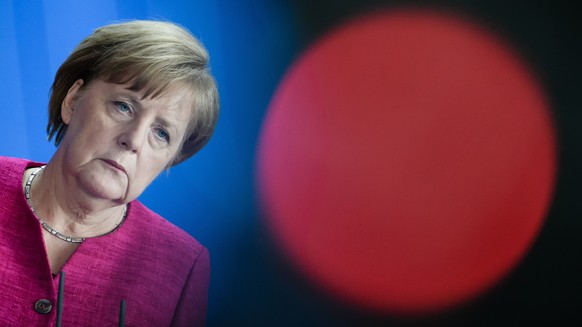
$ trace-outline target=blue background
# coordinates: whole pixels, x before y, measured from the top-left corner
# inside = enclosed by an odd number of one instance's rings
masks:
[[[204,43],[211,55],[211,66],[219,87],[221,98],[221,116],[214,136],[208,146],[193,158],[161,175],[141,196],[140,200],[152,209],[193,235],[210,250],[212,262],[211,304],[209,311],[209,325],[213,325],[212,316],[223,311],[222,306],[228,304],[238,281],[232,281],[231,275],[241,268],[233,253],[239,248],[238,240],[251,229],[250,218],[256,216],[253,183],[254,154],[263,114],[280,77],[295,52],[296,42],[294,38],[292,14],[284,3],[260,0],[248,1],[121,1],[110,0],[88,1],[16,1],[0,0],[0,83],[1,87],[0,110],[4,128],[0,142],[0,155],[28,158],[47,162],[55,150],[54,145],[46,141],[47,108],[50,87],[56,70],[78,43],[98,27],[124,19],[156,19],[169,20],[185,26]]]
[[[0,113],[3,128],[0,140],[0,155],[47,161],[56,149],[46,139],[47,107],[50,86],[56,70],[76,45],[97,27],[125,19],[165,19],[181,24],[202,40],[211,54],[211,65],[221,93],[221,116],[214,136],[206,148],[193,158],[161,175],[139,198],[146,205],[188,232],[209,248],[213,262],[207,326],[277,326],[506,325],[580,320],[579,307],[582,284],[581,225],[582,210],[578,204],[582,176],[578,172],[582,160],[579,154],[582,138],[578,128],[580,115],[581,31],[573,10],[556,1],[534,1],[525,6],[498,1],[447,1],[352,1],[202,0],[198,1],[178,0],[21,1],[0,0]],[[534,67],[549,95],[557,120],[560,143],[560,173],[555,202],[541,236],[524,262],[504,283],[477,301],[462,308],[434,317],[405,320],[362,312],[317,291],[282,258],[271,239],[258,212],[255,194],[255,154],[262,121],[272,95],[288,67],[304,48],[330,28],[360,12],[378,6],[404,3],[437,5],[466,12],[505,34]]]

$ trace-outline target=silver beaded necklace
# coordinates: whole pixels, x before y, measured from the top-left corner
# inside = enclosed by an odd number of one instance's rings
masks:
[[[30,191],[32,183],[36,175],[44,169],[46,165],[40,167],[31,173],[25,184],[24,190],[26,199],[29,206],[31,210],[39,221],[44,229],[51,234],[64,241],[74,243],[82,243],[86,238],[81,238],[69,236],[59,232],[54,229],[39,217],[33,207],[30,200]],[[125,205],[123,215],[121,220],[112,230],[108,232],[94,237],[104,236],[113,232],[118,229],[121,224],[125,219],[127,215],[127,205]]]

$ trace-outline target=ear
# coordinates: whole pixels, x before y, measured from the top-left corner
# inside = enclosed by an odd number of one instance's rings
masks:
[[[74,111],[74,106],[79,94],[79,91],[84,82],[82,79],[78,79],[70,88],[67,93],[62,103],[61,108],[61,117],[64,123],[68,125],[70,121]]]

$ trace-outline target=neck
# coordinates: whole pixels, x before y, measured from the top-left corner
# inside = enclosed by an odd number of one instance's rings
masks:
[[[80,238],[96,237],[111,232],[120,224],[125,214],[125,205],[114,204],[109,201],[101,201],[89,198],[66,183],[65,178],[56,178],[56,176],[65,176],[56,171],[50,163],[32,178],[29,193],[30,197],[29,201],[39,219],[56,231],[71,237]]]

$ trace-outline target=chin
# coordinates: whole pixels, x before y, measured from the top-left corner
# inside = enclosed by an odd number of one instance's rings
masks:
[[[106,199],[115,201],[119,201],[125,197],[125,189],[121,187],[116,187],[110,184],[108,185],[101,185],[94,183],[85,186],[84,188],[87,194],[88,194],[96,199]]]
[[[86,173],[80,174],[78,179],[79,185],[88,194],[96,198],[115,200],[122,198],[124,198],[127,193],[127,183],[116,176],[109,176],[106,174],[98,174],[92,171]]]

